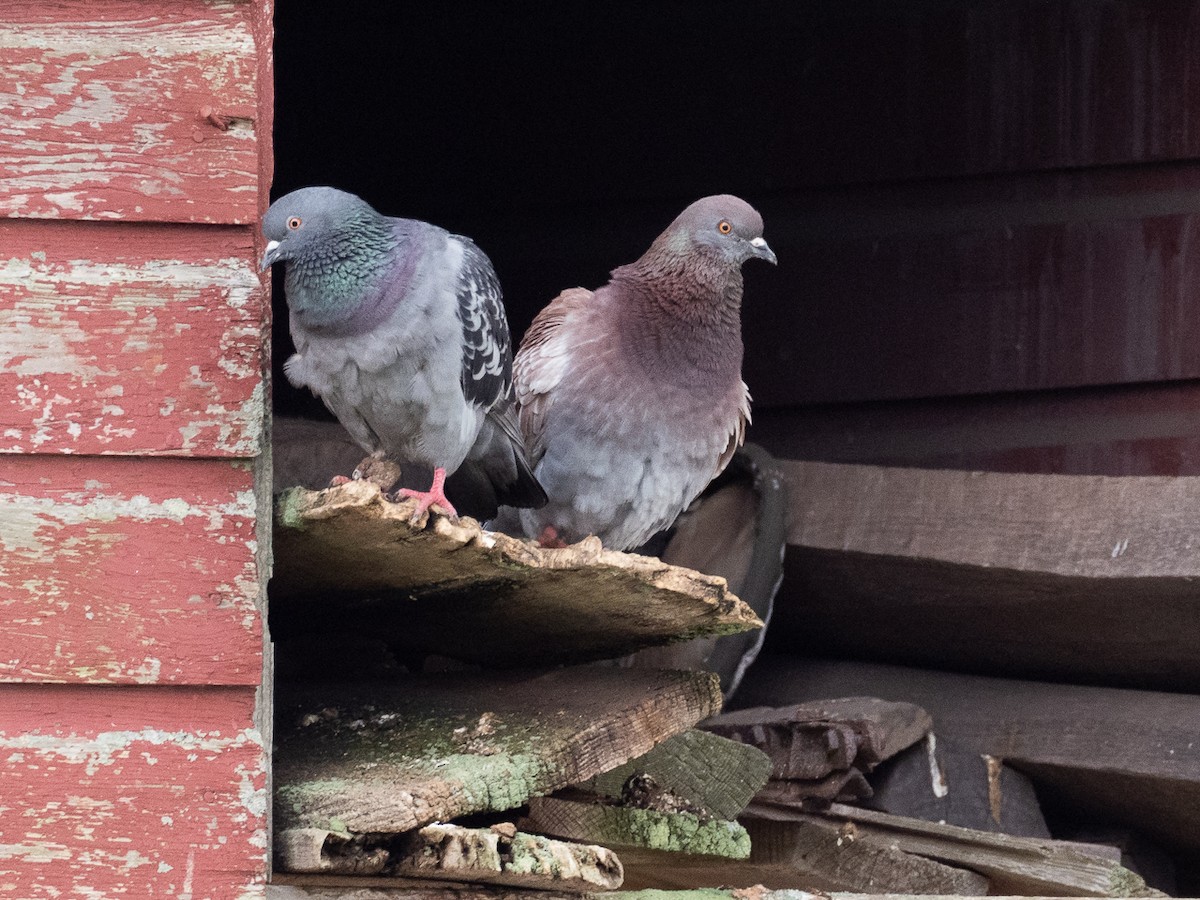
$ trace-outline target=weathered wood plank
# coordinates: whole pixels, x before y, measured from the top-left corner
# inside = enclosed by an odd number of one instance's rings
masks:
[[[254,724],[255,691],[248,688],[154,688],[0,685],[0,805],[0,891],[7,896],[29,898],[83,896],[262,898],[267,873],[266,842],[267,780],[264,747]]]
[[[410,524],[413,502],[388,503],[376,486],[361,480],[316,493],[299,489],[283,494],[277,504],[274,552],[277,567],[271,584],[272,630],[281,639],[306,633],[357,632],[385,638],[401,649],[505,667],[577,662],[619,656],[641,647],[698,636],[736,633],[761,626],[761,621],[728,588],[724,579],[665,564],[654,558],[603,550],[594,537],[564,549],[546,549],[505,535],[482,531],[472,519],[456,525],[435,514],[427,526]]]
[[[6,310],[0,329],[0,452],[50,452],[249,456],[259,453],[264,420],[262,319],[265,314],[265,289],[255,270],[253,238],[247,229],[156,228],[0,221],[0,306]]]
[[[0,169],[6,173],[0,189],[0,214],[7,216],[238,223],[255,222],[260,198],[260,130],[270,135],[270,122],[260,127],[257,89],[264,74],[257,58],[253,23],[258,4],[189,2],[143,4],[126,0],[66,0],[52,4],[19,0],[6,4],[0,27],[0,65],[7,77],[0,91]]]
[[[755,409],[752,438],[782,457],[842,463],[1074,475],[1200,475],[1200,449],[1195,427],[1195,410],[1200,407],[1200,379],[1178,381],[874,403]]]
[[[704,731],[689,730],[656,745],[650,752],[597,776],[580,786],[584,790],[614,799],[623,799],[630,777],[651,778],[651,790],[660,791],[723,819],[733,819],[747,806],[755,794],[766,782],[770,773],[770,760],[760,749]]]
[[[790,462],[781,463],[790,483],[791,509],[786,575],[772,629],[796,649],[1032,677],[1056,677],[1179,690],[1200,690],[1200,593],[1196,589],[1200,557],[1195,551],[1200,478],[1023,475]]]
[[[933,716],[938,735],[965,749],[998,757],[1032,777],[1038,790],[1052,789],[1059,801],[1097,821],[1118,822],[1153,835],[1166,846],[1193,855],[1200,852],[1200,740],[1196,740],[1200,716],[1200,696],[1052,684],[955,674],[866,663],[848,663],[764,656],[748,674],[738,701],[746,703],[800,702],[827,696],[832,692],[863,693],[919,704]]]
[[[1107,855],[1091,855],[1079,844],[1001,834],[902,817],[835,803],[825,815],[775,811],[755,806],[750,815],[774,823],[842,823],[841,830],[846,834],[873,836],[904,851],[962,867],[987,875],[992,893],[1119,897],[1144,896],[1150,893],[1140,877]]]
[[[715,677],[707,674],[582,667],[536,675],[512,673],[449,674],[405,679],[391,684],[351,685],[279,690],[275,766],[275,826],[277,835],[287,829],[320,829],[336,832],[401,832],[468,813],[511,810],[529,799],[587,779],[640,754],[719,709],[721,697]]]
[[[26,681],[225,684],[258,684],[262,674],[262,618],[256,606],[259,594],[254,473],[246,463],[217,460],[161,460],[0,455],[0,616],[6,625],[4,645],[0,650],[0,681]]]

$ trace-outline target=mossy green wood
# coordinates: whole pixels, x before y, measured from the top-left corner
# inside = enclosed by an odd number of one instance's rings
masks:
[[[583,780],[641,753],[720,709],[718,679],[708,674],[586,667],[539,674],[501,673],[454,674],[406,679],[391,685],[352,685],[281,691],[277,701],[277,749],[275,757],[275,831],[309,828],[349,832],[400,832],[469,813],[510,810],[537,796]]]
[[[658,787],[720,819],[733,819],[748,805],[758,791],[767,783],[771,768],[770,758],[758,748],[704,731],[690,730],[666,740],[647,753],[590,780],[580,787],[600,795],[616,799],[621,797],[624,785],[632,775],[649,775]]]

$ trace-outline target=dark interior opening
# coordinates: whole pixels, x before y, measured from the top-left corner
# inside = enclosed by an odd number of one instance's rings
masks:
[[[276,14],[275,197],[306,184],[332,184],[359,194],[385,214],[420,218],[472,237],[492,259],[502,281],[514,342],[540,308],[565,287],[601,285],[613,267],[634,260],[684,206],[707,193],[737,193],[761,210],[779,267],[746,266],[745,376],[756,403],[750,437],[781,457],[941,467],[1112,475],[1200,475],[1195,399],[1200,396],[1199,254],[1187,254],[1200,154],[1200,117],[1187,117],[1200,66],[1189,4],[881,2],[702,3],[390,5],[344,1],[319,13],[282,4]],[[279,271],[274,292],[273,387],[276,414],[331,419],[319,400],[287,383],[281,367],[292,350]],[[767,651],[794,651],[793,634],[777,633]],[[1147,88],[1150,71],[1178,73]]]

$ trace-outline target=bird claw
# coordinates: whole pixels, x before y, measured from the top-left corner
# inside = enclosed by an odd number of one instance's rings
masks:
[[[351,482],[354,479],[343,475],[336,475],[330,479],[328,487],[333,488],[338,487]]]
[[[552,526],[547,525],[543,530],[536,540],[539,546],[546,549],[562,549],[568,546],[567,542],[560,537],[556,529]]]
[[[417,509],[410,518],[410,523],[415,524],[433,507],[456,523],[459,517],[455,508],[444,495],[445,470],[441,468],[435,468],[433,482],[429,491],[422,491],[406,488],[401,488],[393,494],[394,499],[409,498],[418,500]]]

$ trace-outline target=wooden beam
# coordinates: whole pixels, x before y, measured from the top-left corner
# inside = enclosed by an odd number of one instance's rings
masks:
[[[772,633],[796,649],[828,655],[844,654],[1029,677],[1050,677],[1182,690],[1200,690],[1200,601],[1193,585],[1200,574],[1200,557],[1192,547],[1194,510],[1200,507],[1200,479],[1024,475],[792,462],[781,463],[790,482],[791,509],[786,574]],[[1029,617],[1037,616],[1038,628],[1028,628]]]
[[[278,691],[275,770],[275,828],[278,835],[290,829],[313,829],[330,833],[402,832],[469,813],[510,810],[539,795],[580,782],[645,752],[659,742],[690,727],[720,707],[720,693],[713,675],[582,667],[537,674],[504,673],[454,674],[404,679],[394,683],[321,687]]]
[[[835,803],[826,814],[797,813],[756,805],[748,814],[773,822],[840,822],[843,834],[872,836],[903,851],[976,871],[988,877],[992,893],[1119,897],[1146,896],[1149,892],[1142,878],[1124,867],[1106,852],[1088,853],[1084,845],[1008,835],[902,817]]]
[[[378,487],[364,481],[322,491],[291,490],[278,499],[274,543],[276,567],[271,586],[272,630],[280,639],[307,632],[360,631],[384,637],[405,652],[446,654],[465,661],[503,667],[574,662],[615,657],[646,646],[699,636],[737,633],[762,626],[754,612],[728,590],[724,579],[665,564],[654,558],[603,550],[595,537],[557,551],[482,529],[470,518],[455,524],[437,514],[413,527],[413,501],[396,504],[384,500]]]
[[[876,664],[764,657],[749,672],[738,701],[746,703],[796,702],[840,692],[872,695],[919,704],[932,715],[938,735],[961,748],[998,757],[1031,777],[1039,791],[1050,790],[1081,812],[1103,821],[1121,823],[1155,836],[1165,846],[1200,854],[1200,741],[1196,737],[1196,723],[1200,722],[1200,696],[1053,684],[955,674]]]

